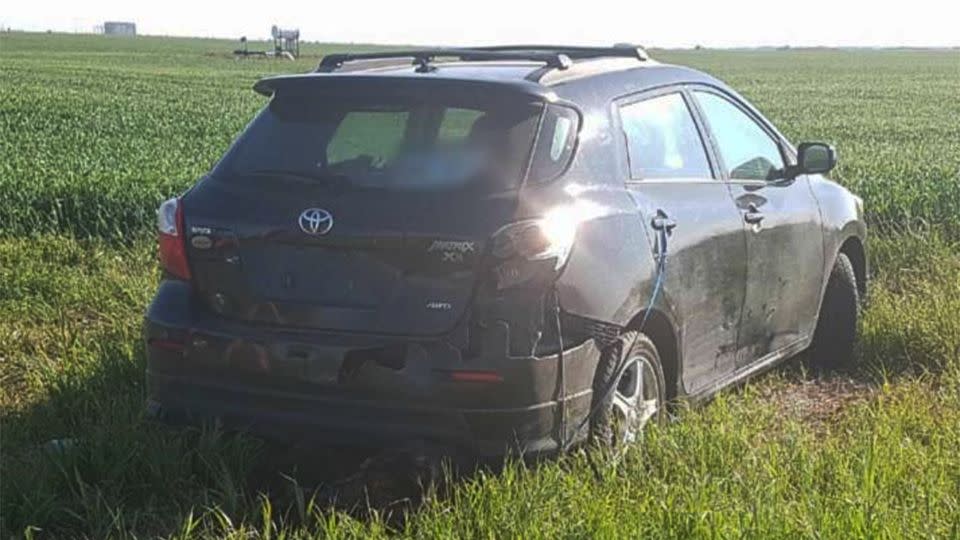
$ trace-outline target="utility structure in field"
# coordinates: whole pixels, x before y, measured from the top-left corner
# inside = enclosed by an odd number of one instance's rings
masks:
[[[239,59],[253,56],[260,57],[286,58],[292,60],[298,57],[300,53],[299,40],[300,33],[298,29],[283,29],[273,24],[271,28],[271,35],[273,42],[273,50],[249,50],[246,35],[240,38],[241,47],[233,51],[234,55]]]
[[[295,58],[300,55],[299,40],[300,34],[299,29],[283,29],[273,24],[271,31],[271,35],[273,39],[275,55],[279,56],[285,53],[291,55]]]
[[[103,25],[103,32],[105,35],[136,36],[136,25],[134,22],[114,21],[106,21]]]

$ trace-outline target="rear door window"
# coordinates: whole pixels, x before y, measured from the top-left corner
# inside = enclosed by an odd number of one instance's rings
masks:
[[[685,100],[680,93],[669,93],[620,106],[620,116],[626,142],[630,168],[630,175],[633,180],[652,179],[707,178],[712,176],[704,145]]]

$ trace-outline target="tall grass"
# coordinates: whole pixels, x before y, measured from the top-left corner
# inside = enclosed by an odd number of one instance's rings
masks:
[[[864,197],[873,229],[869,247],[874,278],[862,325],[858,368],[836,380],[853,380],[853,391],[833,391],[798,363],[721,396],[706,408],[680,411],[679,421],[654,429],[618,462],[602,462],[580,453],[543,463],[511,463],[501,472],[471,473],[400,519],[381,512],[362,518],[313,502],[297,470],[277,467],[262,442],[209,429],[175,430],[145,422],[140,320],[158,278],[150,229],[157,202],[183,189],[210,166],[263,101],[248,89],[257,76],[286,69],[308,70],[315,57],[295,64],[234,61],[223,55],[233,44],[213,40],[119,39],[0,33],[0,313],[0,537],[344,538],[349,537],[533,537],[956,538],[960,536],[960,217],[960,108],[960,54],[921,51],[661,52],[657,57],[706,68],[741,89],[795,140],[825,139],[839,146],[842,162],[837,177]]]
[[[16,236],[41,232],[119,238],[150,227],[157,203],[184,190],[209,169],[266,99],[252,92],[252,84],[263,75],[311,70],[317,61],[312,56],[293,63],[274,61],[235,61],[228,56],[232,46],[226,41],[143,38],[125,41],[92,36],[46,36],[0,33],[0,156],[0,199],[7,202],[0,211],[0,235]],[[875,52],[809,51],[785,52],[661,51],[657,58],[699,67],[722,78],[749,97],[795,142],[821,139],[838,144],[842,161],[835,176],[863,196],[871,223],[895,230],[931,225],[945,227],[956,237],[960,202],[960,123],[947,120],[960,117],[956,89],[960,84],[960,60],[956,51],[917,51]],[[311,45],[316,53],[343,50],[345,46]]]
[[[40,536],[172,535],[246,538],[271,531],[295,537],[377,537],[397,533],[413,537],[729,537],[955,537],[960,505],[960,319],[945,314],[960,312],[959,258],[951,245],[935,237],[917,238],[918,252],[909,252],[903,242],[881,241],[874,252],[879,267],[863,329],[862,370],[854,376],[870,386],[854,404],[813,420],[789,396],[789,388],[807,381],[801,370],[787,370],[726,394],[704,409],[682,411],[677,422],[654,430],[618,464],[589,465],[584,454],[528,466],[515,462],[498,474],[482,473],[457,481],[448,497],[435,497],[401,523],[383,514],[362,520],[308,502],[312,494],[295,491],[296,475],[286,482],[289,488],[264,499],[255,473],[269,457],[259,442],[210,430],[172,430],[143,421],[143,358],[137,339],[140,312],[156,277],[150,241],[119,249],[101,241],[46,237],[0,241],[0,326],[4,339],[2,426],[3,525],[7,534],[38,527]],[[926,271],[920,286],[904,275],[896,260]],[[64,448],[50,447],[51,439],[70,439]]]
[[[7,534],[39,526],[40,536],[177,535],[187,529],[200,536],[245,538],[274,529],[295,536],[367,537],[399,532],[412,537],[713,537],[949,537],[957,535],[960,488],[960,318],[943,314],[960,312],[960,285],[949,265],[960,264],[952,245],[923,237],[917,254],[892,241],[878,244],[874,262],[887,261],[879,270],[864,322],[863,371],[855,376],[874,385],[859,402],[813,424],[790,400],[769,398],[805,378],[796,370],[773,375],[722,397],[704,409],[682,412],[677,422],[653,431],[617,465],[590,466],[582,454],[533,466],[514,463],[498,474],[481,474],[459,481],[447,498],[434,498],[400,524],[382,515],[363,520],[306,503],[312,496],[260,498],[253,475],[266,457],[259,442],[210,430],[172,430],[143,421],[143,357],[137,342],[139,315],[156,275],[149,241],[118,249],[100,241],[45,237],[0,242],[0,300],[4,356],[2,426],[3,524]],[[918,288],[893,261],[910,262],[927,272]],[[51,439],[71,439],[65,448],[51,448]],[[925,375],[905,376],[908,366]]]

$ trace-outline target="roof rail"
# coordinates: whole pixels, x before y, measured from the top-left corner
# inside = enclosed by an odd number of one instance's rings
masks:
[[[455,58],[465,61],[515,60],[524,60],[540,62],[552,68],[563,69],[569,68],[572,64],[570,57],[561,51],[525,49],[461,48],[430,48],[426,49],[389,51],[369,53],[355,53],[331,54],[323,57],[315,72],[333,72],[343,67],[347,62],[411,58],[414,65],[418,65],[417,72],[428,72],[436,69],[429,64],[439,57]]]
[[[608,58],[632,58],[642,62],[650,60],[649,55],[641,46],[625,43],[619,43],[611,47],[568,46],[546,45],[512,45],[481,47],[476,47],[475,50],[507,52],[548,52],[562,54],[573,60]],[[539,82],[551,69],[549,65],[533,71],[524,78],[532,82]]]
[[[618,43],[611,47],[576,46],[540,45],[512,45],[475,47],[472,49],[484,51],[519,52],[545,52],[563,54],[572,59],[586,59],[607,57],[634,58],[641,61],[648,61],[650,57],[643,47],[628,43]]]

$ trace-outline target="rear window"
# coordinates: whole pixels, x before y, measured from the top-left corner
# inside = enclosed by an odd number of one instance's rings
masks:
[[[384,96],[377,98],[324,97],[291,95],[275,97],[258,116],[213,172],[220,176],[294,176],[319,182],[338,181],[360,188],[407,190],[476,188],[485,191],[509,190],[518,187],[529,159],[535,133],[543,108],[542,104],[465,101],[454,97],[446,99],[436,96],[418,100]]]

